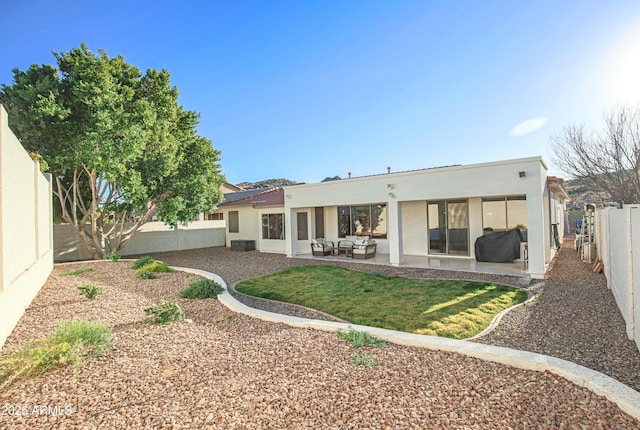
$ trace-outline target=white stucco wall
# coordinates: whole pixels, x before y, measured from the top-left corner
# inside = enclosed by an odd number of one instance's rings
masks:
[[[239,207],[227,208],[221,209],[223,216],[226,221],[226,246],[231,248],[231,240],[256,240],[256,249],[259,250],[258,238],[260,225],[257,221],[257,211],[251,206],[241,206]],[[236,233],[229,232],[228,228],[229,212],[233,211],[238,211],[238,223],[239,231]]]
[[[50,178],[40,173],[38,163],[31,159],[8,126],[8,117],[4,108],[0,106],[0,301],[0,346],[2,346],[24,312],[47,279],[53,267],[52,206],[52,191]]]
[[[426,256],[428,244],[427,237],[427,205],[425,201],[411,201],[409,202],[402,202],[403,224],[403,249],[405,255],[409,255]]]

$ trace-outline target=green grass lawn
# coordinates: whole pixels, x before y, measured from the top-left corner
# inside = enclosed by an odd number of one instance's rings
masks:
[[[495,315],[502,310],[526,300],[528,293],[515,288],[501,285],[467,281],[441,280],[419,280],[365,273],[328,265],[293,267],[268,275],[241,282],[236,286],[236,290],[249,295],[302,305],[325,312],[354,324],[460,339],[472,336],[486,328]]]

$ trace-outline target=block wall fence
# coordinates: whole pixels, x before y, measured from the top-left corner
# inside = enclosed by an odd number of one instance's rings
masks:
[[[174,229],[161,222],[150,222],[143,225],[134,236],[119,253],[124,256],[161,252],[177,251],[192,249],[225,246],[226,221],[222,220],[214,220],[212,221],[194,221],[185,226],[179,226]],[[54,258],[56,262],[76,261],[88,259],[90,256],[83,243],[79,239],[72,225],[53,225],[54,239]]]
[[[601,209],[596,212],[595,227],[596,248],[598,256],[603,262],[608,287],[612,292],[618,306],[625,321],[627,336],[634,341],[640,351],[640,205],[625,205],[622,209],[610,208]]]
[[[38,162],[31,159],[9,127],[7,113],[0,104],[0,347],[4,344],[28,306],[44,284],[53,268],[52,193],[51,176],[40,173]]]

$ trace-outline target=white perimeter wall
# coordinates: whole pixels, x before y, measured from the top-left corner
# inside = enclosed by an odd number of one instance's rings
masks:
[[[47,279],[53,267],[52,208],[52,193],[51,182],[39,171],[39,164],[30,158],[8,126],[7,112],[0,105],[0,290],[0,346],[3,345],[24,312]]]
[[[640,350],[640,205],[626,205],[621,209],[611,208],[601,209],[596,212],[596,249],[599,257],[603,262],[607,285],[612,292],[626,324],[626,330],[628,338],[634,341]]]
[[[221,246],[225,246],[225,220],[213,220],[211,221],[195,221],[183,226],[173,229],[161,222],[151,222],[144,224],[141,228],[119,253],[124,256],[157,252],[164,252]],[[90,257],[84,245],[80,242],[72,225],[55,225],[53,229],[54,233],[55,253],[55,262],[84,260]]]

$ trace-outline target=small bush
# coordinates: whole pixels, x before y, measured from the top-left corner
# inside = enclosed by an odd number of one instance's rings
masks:
[[[139,269],[136,272],[136,276],[142,279],[155,279],[158,277],[152,272],[147,270]]]
[[[184,318],[184,313],[178,304],[173,303],[162,300],[160,306],[153,304],[150,308],[144,309],[145,314],[152,317],[148,320],[149,323],[158,324],[167,324],[174,321],[181,320]]]
[[[347,332],[338,331],[337,334],[340,339],[348,341],[352,343],[354,347],[359,348],[363,346],[386,347],[387,343],[383,340],[377,338],[373,336],[366,332],[359,331],[352,329]]]
[[[121,255],[120,254],[116,252],[111,252],[108,257],[111,261],[116,262],[120,260],[121,259]]]
[[[358,365],[364,365],[365,367],[376,368],[378,367],[378,364],[375,359],[371,354],[356,354],[349,359],[354,363]]]
[[[152,261],[152,262],[137,269],[136,272],[136,276],[141,277],[144,279],[151,279],[155,278],[155,276],[148,278],[143,278],[147,275],[140,275],[144,272],[156,273],[161,272],[171,272],[174,270],[165,263],[157,261]]]
[[[112,330],[98,323],[92,323],[82,320],[78,320],[71,322],[64,321],[57,326],[50,338],[55,343],[83,344],[85,351],[88,355],[99,356],[109,351],[112,337]]]
[[[146,265],[139,269],[137,270],[144,269],[153,272],[172,272],[173,270],[172,268],[165,263],[158,261],[154,261],[151,263]]]
[[[139,258],[133,263],[132,268],[133,269],[138,269],[149,264],[154,262],[155,260],[150,256],[144,256]]]
[[[92,300],[96,298],[99,295],[103,294],[103,288],[94,284],[85,284],[77,287],[81,294],[85,296],[87,299]]]
[[[93,324],[87,321],[61,322],[47,339],[38,340],[24,347],[21,351],[4,356],[0,361],[0,387],[4,386],[19,378],[26,378],[33,375],[42,374],[56,367],[71,364],[77,369],[82,365],[84,359],[88,356],[99,356],[109,351],[112,338],[112,329],[98,324]]]
[[[72,269],[67,272],[62,274],[62,276],[75,276],[84,273],[93,271],[95,269],[89,268],[84,268],[80,269]]]
[[[201,278],[189,284],[189,286],[185,289],[180,292],[180,297],[184,298],[193,299],[199,299],[214,298],[223,291],[223,287],[217,283],[210,279],[205,278]]]

